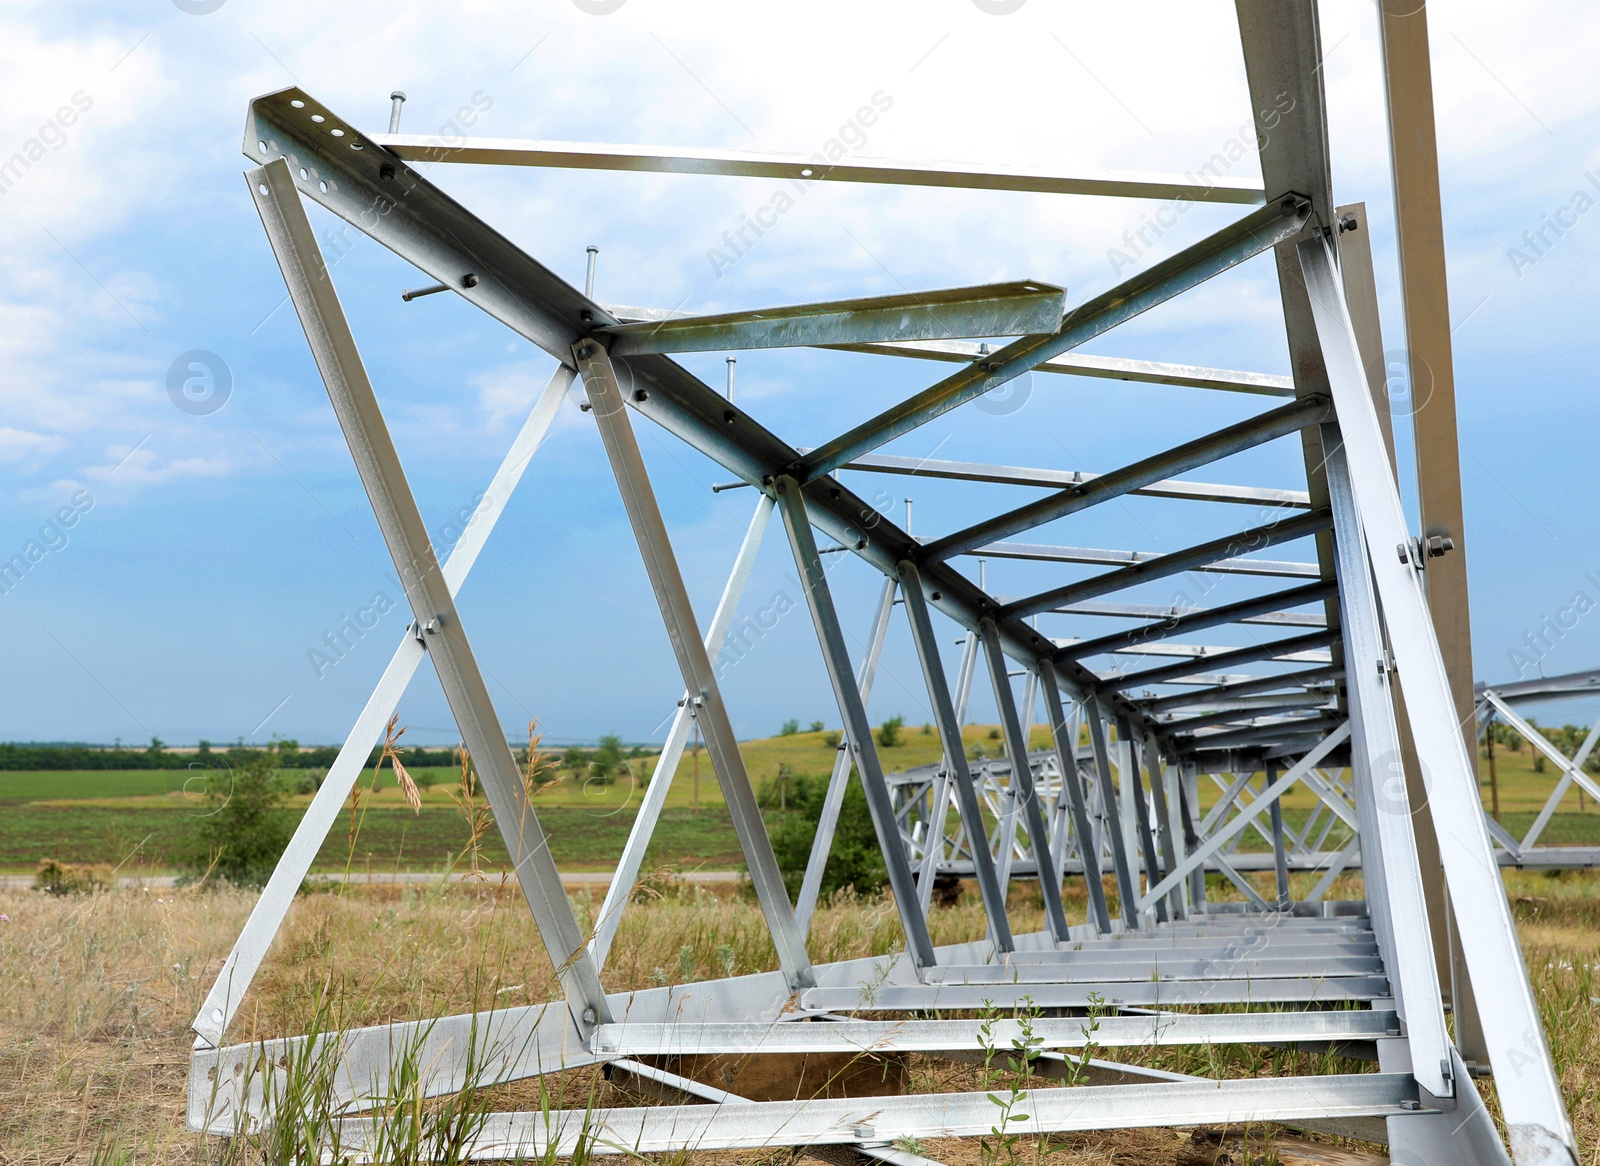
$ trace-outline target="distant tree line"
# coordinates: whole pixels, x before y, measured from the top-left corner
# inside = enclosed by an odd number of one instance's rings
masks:
[[[162,770],[221,765],[238,768],[264,756],[271,748],[239,744],[218,748],[202,740],[196,752],[173,752],[157,737],[146,748],[109,748],[75,744],[0,743],[0,771]],[[326,769],[332,765],[340,749],[335,746],[300,747],[294,740],[275,741],[277,768]],[[451,767],[459,762],[454,748],[431,749],[414,747],[399,750],[406,768]],[[367,769],[376,764],[382,747],[374,747],[364,764]],[[519,761],[524,759],[525,749],[517,749]]]

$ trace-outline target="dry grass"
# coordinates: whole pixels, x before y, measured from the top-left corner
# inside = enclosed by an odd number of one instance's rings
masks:
[[[248,892],[114,891],[74,897],[0,891],[0,1052],[0,1164],[136,1161],[186,1163],[218,1160],[222,1145],[184,1132],[181,1106],[191,1037],[187,1025],[254,900]],[[239,1040],[305,1031],[321,999],[334,1002],[333,1024],[355,1025],[553,999],[556,987],[515,887],[488,883],[449,888],[377,887],[300,897],[229,1038]],[[1524,943],[1578,1131],[1589,1155],[1600,1145],[1600,1032],[1591,1015],[1600,951],[1600,878],[1584,874],[1552,878],[1513,874],[1509,880],[1523,922]],[[606,975],[608,989],[624,989],[768,969],[776,962],[757,908],[744,894],[662,882],[623,921]],[[810,947],[818,962],[886,952],[898,947],[894,905],[882,899],[843,896],[819,910]],[[1047,1156],[1051,1163],[1185,1161],[1196,1150],[1171,1130],[1061,1139]],[[1303,1055],[1242,1050],[1219,1061],[1194,1053],[1173,1068],[1230,1075],[1326,1069]],[[914,1089],[974,1088],[974,1068],[919,1056],[909,1065]],[[980,937],[985,925],[974,895],[935,915],[935,940],[944,943]],[[554,1085],[557,1105],[620,1101],[592,1070],[565,1074]],[[1037,895],[1014,891],[1015,924],[1023,930],[1039,926]],[[977,1163],[977,1144],[939,1143],[927,1152],[955,1164]],[[526,1083],[493,1090],[495,1105],[528,1105],[538,1086]],[[587,926],[599,898],[579,891],[573,903]],[[1083,918],[1082,894],[1069,908]]]

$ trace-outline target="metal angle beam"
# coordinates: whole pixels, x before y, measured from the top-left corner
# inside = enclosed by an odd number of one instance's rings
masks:
[[[1363,877],[1399,1001],[1418,1083],[1438,1098],[1455,1095],[1449,1057],[1450,1040],[1442,1008],[1440,979],[1429,939],[1430,927],[1409,802],[1403,791],[1395,799],[1393,782],[1405,783],[1390,672],[1382,655],[1381,621],[1361,538],[1360,521],[1338,425],[1328,424],[1322,434],[1331,505],[1334,509],[1346,659],[1350,673],[1353,776],[1366,789],[1358,789],[1357,806],[1362,813]]]
[[[1078,842],[1089,903],[1090,921],[1102,935],[1112,930],[1099,863],[1100,859],[1088,813],[1086,801],[1077,763],[1073,735],[1068,725],[1053,661],[1047,656],[1040,658],[1037,668],[1062,786],[1058,801],[1064,798]],[[1063,846],[1057,849],[1056,854],[1064,853]]]
[[[1011,794],[1014,808],[1021,812],[1023,825],[1027,831],[1041,889],[1048,929],[1057,942],[1070,938],[1061,895],[1061,880],[1053,868],[1049,848],[1049,838],[1029,759],[1027,733],[1020,721],[998,632],[992,620],[984,619],[979,626],[981,645],[987,661],[1008,754],[1012,761]],[[1016,824],[1014,818],[1008,828],[1001,827],[1002,867],[1010,868],[1009,853]]]
[[[1245,729],[1212,733],[1202,732],[1176,742],[1181,747],[1192,749],[1234,748],[1269,743],[1301,752],[1312,743],[1308,738],[1317,737],[1338,727],[1342,722],[1340,715],[1329,713],[1311,717],[1282,719],[1276,722]],[[1307,740],[1302,744],[1296,744],[1303,738]]]
[[[1332,520],[1325,510],[1304,515],[1215,539],[1196,546],[1172,552],[1114,571],[1004,604],[999,611],[1003,617],[1024,617],[1040,613],[1053,607],[1103,595],[1236,557],[1241,551],[1260,549],[1299,539],[1329,529]]]
[[[1395,661],[1405,678],[1405,698],[1419,755],[1428,759],[1429,803],[1448,885],[1455,901],[1472,906],[1454,915],[1476,996],[1495,1003],[1479,1012],[1513,1149],[1518,1162],[1577,1160],[1576,1146],[1518,941],[1514,921],[1483,819],[1475,763],[1456,720],[1454,695],[1416,569],[1398,560],[1394,550],[1410,537],[1368,392],[1358,349],[1338,283],[1336,265],[1323,240],[1299,247],[1304,282],[1336,404],[1353,491]]]
[[[895,818],[895,813],[859,690],[849,664],[848,651],[814,539],[804,497],[796,480],[783,476],[776,481],[777,502],[803,585],[826,667],[846,731],[845,741],[854,757],[907,940],[907,951],[918,968],[932,967],[936,959],[926,920],[919,910],[915,882]]]
[[[959,816],[970,840],[981,840],[987,831],[968,762],[960,726],[929,615],[921,577],[914,564],[908,560],[900,564],[899,575],[906,612],[943,747],[949,780],[953,782]],[[988,847],[975,843],[971,848],[974,867],[996,951],[1009,952],[1014,946],[1006,904],[1006,889],[1000,882]],[[929,824],[931,848],[933,831],[944,831],[943,815],[936,811]]]
[[[247,182],[338,419],[446,699],[473,758],[523,892],[572,1010],[587,1025],[609,1016],[604,993],[520,773],[495,711],[403,470],[286,161],[281,159],[246,173]]]
[[[803,482],[827,475],[844,464],[1023,374],[1042,362],[1067,351],[1282,242],[1298,237],[1306,222],[1307,203],[1296,196],[1288,195],[1073,309],[1051,334],[1022,337],[986,358],[894,406],[806,455],[795,467],[795,476]]]
[[[810,959],[745,765],[673,550],[637,442],[612,363],[601,344],[583,340],[573,353],[610,463],[682,676],[700,725],[785,978],[793,988],[812,983]]]
[[[925,339],[1028,335],[1057,327],[1064,312],[1065,289],[1047,284],[1025,281],[887,295],[818,303],[603,326],[599,331],[609,337],[607,348],[616,357],[652,353],[702,352],[834,345],[896,338]]]
[[[590,944],[597,966],[603,968],[623,913],[631,899],[635,882],[642,865],[695,720],[697,694],[685,690],[645,791],[603,902],[599,908]],[[719,652],[732,624],[772,512],[772,499],[761,494],[706,635],[705,646],[708,657]]]
[[[1333,582],[1318,582],[1304,586],[1210,609],[1184,610],[1173,608],[1156,623],[1091,640],[1081,641],[1058,650],[1056,659],[1075,659],[1122,650],[1167,639],[1172,636],[1231,623],[1249,623],[1267,615],[1286,614],[1280,610],[1320,601],[1337,589]],[[1312,626],[1324,626],[1325,616],[1308,616]]]
[[[698,1104],[612,1109],[551,1110],[489,1114],[461,1150],[470,1159],[552,1159],[583,1154],[655,1154],[682,1150],[768,1149],[776,1142],[787,1145],[849,1144],[857,1141],[990,1136],[996,1119],[992,1094],[981,1092],[714,1105]],[[1013,1114],[1008,1130],[1023,1137],[1054,1132],[1164,1126],[1222,1125],[1235,1126],[1316,1118],[1397,1117],[1439,1112],[1420,1107],[1415,1083],[1407,1072],[1262,1079],[1171,1081],[1147,1084],[1088,1085],[1028,1090],[1027,1114]],[[344,1117],[336,1122],[340,1147],[362,1163],[382,1140],[378,1117]]]
[[[1260,678],[1222,686],[1205,693],[1188,693],[1165,696],[1138,702],[1145,712],[1152,715],[1172,709],[1196,707],[1231,700],[1237,697],[1274,691],[1285,688],[1306,688],[1326,682],[1331,683],[1343,677],[1344,671],[1341,665]]]
[[[1098,481],[1108,475],[1085,471],[1039,469],[876,454],[868,454],[854,460],[840,469],[931,478],[1068,489]],[[1125,492],[1142,496],[1304,509],[1309,508],[1309,497],[1306,492],[1166,479]]]
[[[966,189],[1156,199],[1259,205],[1265,198],[1259,187],[1247,180],[1223,176],[1212,181],[1194,181],[1181,176],[1116,173],[1073,175],[942,162],[902,162],[856,157],[836,161],[820,155],[788,155],[703,148],[421,135],[373,134],[372,142],[408,161],[773,178],[789,180],[796,193],[805,193],[817,182],[867,183]]]
[[[856,1053],[891,1051],[935,1051],[985,1048],[984,1021],[935,1019],[911,1025],[901,1021],[842,1020],[825,1023],[767,1022],[638,1024],[618,1023],[601,1026],[592,1035],[589,1047],[596,1054],[630,1057],[676,1055]],[[1123,1047],[1174,1047],[1195,1044],[1230,1044],[1317,1041],[1371,1041],[1397,1032],[1400,1018],[1390,1009],[1214,1014],[1165,1013],[1157,1016],[1109,1015],[1099,1017],[1091,1034],[1083,1018],[1037,1018],[1029,1023],[1029,1033],[1042,1048]],[[989,1046],[1005,1049],[1025,1035],[1018,1020],[1001,1017],[988,1022]]]
[[[1227,979],[1170,981],[1127,981],[1037,984],[971,984],[885,985],[869,991],[860,986],[810,988],[800,994],[800,1005],[809,1011],[842,1012],[957,1010],[1038,1006],[1042,1008],[1089,1007],[1097,996],[1106,1004],[1152,1008],[1202,1005],[1295,1003],[1388,1000],[1393,988],[1383,974],[1259,980]],[[1257,910],[1271,910],[1257,894]],[[1226,874],[1229,868],[1214,855],[1219,870]]]
[[[1136,565],[1161,560],[1166,553],[1069,547],[997,541],[972,550],[969,555],[993,558],[1100,565]],[[1197,564],[1188,569],[1209,573],[1236,574],[1269,577],[1319,578],[1322,572],[1316,563],[1272,561],[1245,557],[1228,557]],[[1076,606],[1070,603],[1060,603],[1057,607]]]
[[[1286,398],[1295,396],[1293,378],[1278,375],[1068,352],[1036,365],[1033,371],[1131,382],[1156,384]],[[989,354],[988,346],[962,341],[926,341],[901,344],[887,343],[833,346],[846,351],[965,364]],[[623,307],[612,311],[623,314],[631,310]]]
[[[1123,602],[1087,601],[1051,609],[1052,614],[1093,616],[1110,618],[1151,619],[1167,622],[1191,615],[1199,615],[1212,609],[1197,608],[1185,606]],[[1258,615],[1247,615],[1237,618],[1237,623],[1311,627],[1326,627],[1326,616],[1316,613],[1300,613],[1285,611],[1269,611]]]
[[[923,551],[924,561],[944,559],[1076,513],[1156,483],[1171,476],[1248,450],[1321,421],[1329,415],[1330,403],[1326,398],[1309,397],[1180,445],[1121,468],[1066,486],[1062,490],[927,544]]]
[[[1340,632],[1322,630],[1295,637],[1229,650],[1219,654],[1197,657],[1161,667],[1109,678],[1101,682],[1103,690],[1114,691],[1165,683],[1207,668],[1226,668],[1251,661],[1289,658],[1312,649],[1324,647],[1338,639]]]

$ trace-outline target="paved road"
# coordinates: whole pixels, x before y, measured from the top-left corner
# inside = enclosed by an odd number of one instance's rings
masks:
[[[373,873],[356,872],[346,875],[341,873],[313,874],[310,878],[357,885],[368,884],[433,884],[445,876],[432,872],[395,872]],[[734,883],[744,878],[743,873],[734,871],[691,871],[675,876],[685,881],[699,883]],[[608,886],[613,876],[612,871],[562,873],[562,882],[568,886]],[[118,886],[169,888],[177,885],[177,875],[125,876],[117,879]],[[0,889],[30,889],[36,884],[34,875],[0,875]],[[465,881],[471,876],[461,873],[448,876],[451,881]]]

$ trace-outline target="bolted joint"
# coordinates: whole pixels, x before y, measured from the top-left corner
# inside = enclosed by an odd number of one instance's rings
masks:
[[[1352,214],[1347,213],[1339,218],[1338,222],[1339,230],[1342,233],[1355,231],[1359,229],[1359,223],[1356,217]]]
[[[1456,547],[1451,537],[1437,535],[1428,538],[1424,544],[1427,558],[1441,557]]]

